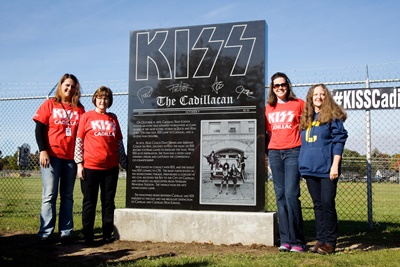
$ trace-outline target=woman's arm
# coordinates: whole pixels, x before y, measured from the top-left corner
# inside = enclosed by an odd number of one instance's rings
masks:
[[[339,164],[341,160],[341,155],[334,155],[334,157],[332,165],[330,169],[330,179],[333,180],[338,178],[339,174]]]
[[[122,168],[126,170],[127,166],[127,157],[125,152],[124,145],[122,140],[119,140],[118,143],[118,150],[119,164],[120,164]]]
[[[39,121],[34,121],[36,122],[35,133],[36,140],[40,153],[39,161],[40,165],[44,168],[48,167],[50,163],[50,161],[47,149],[47,142],[48,144],[47,137],[47,126]]]
[[[333,160],[332,165],[330,169],[330,179],[333,180],[338,178],[339,174],[339,167],[342,156],[344,149],[345,144],[348,136],[348,132],[347,131],[344,127],[343,122],[342,120],[334,120],[331,124],[332,136],[332,140],[333,148],[332,152],[334,157]]]
[[[77,137],[75,142],[74,161],[76,162],[77,166],[77,177],[78,177],[82,180],[84,179],[84,175],[83,158],[83,141],[81,138]]]

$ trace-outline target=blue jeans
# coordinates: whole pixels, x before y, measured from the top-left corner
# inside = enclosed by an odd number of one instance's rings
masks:
[[[338,179],[333,180],[333,181],[327,178],[322,178],[306,177],[307,186],[313,202],[314,208],[315,221],[316,233],[316,237],[317,241],[324,244],[327,243],[336,248],[336,244],[338,235],[338,221],[336,209],[335,204],[335,198],[336,196]]]
[[[40,215],[40,228],[38,234],[41,237],[49,237],[54,232],[56,221],[56,205],[58,194],[58,188],[60,191],[59,228],[60,236],[70,235],[73,229],[73,198],[74,186],[76,178],[77,168],[75,162],[72,160],[67,160],[54,157],[50,157],[50,164],[48,168],[41,168],[42,174],[42,189],[43,189],[41,210]]]
[[[301,246],[304,246],[303,220],[302,216],[301,203],[299,199],[300,195],[300,174],[298,168],[298,158],[300,149],[298,146],[297,148],[281,150],[269,150],[268,155],[268,159],[272,174],[277,205],[278,213],[279,229],[280,243],[285,244]]]

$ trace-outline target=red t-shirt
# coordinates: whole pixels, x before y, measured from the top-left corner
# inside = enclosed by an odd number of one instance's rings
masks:
[[[56,103],[54,99],[49,99],[42,104],[34,115],[33,120],[40,122],[48,126],[48,147],[47,149],[50,156],[54,156],[62,159],[73,160],[74,158],[75,138],[81,115],[85,112],[84,108],[81,104],[78,107],[74,108],[66,104]]]
[[[84,167],[89,169],[102,170],[109,169],[118,166],[118,141],[123,139],[118,119],[116,115],[112,113],[101,114],[93,110],[82,115],[77,133],[77,137],[83,139],[83,153]]]
[[[297,100],[291,100],[285,103],[277,103],[275,107],[267,105],[265,109],[266,127],[269,136],[269,140],[268,149],[280,150],[283,149],[288,149],[300,146],[301,144],[301,140],[299,128],[300,118],[302,112],[304,108],[304,101],[298,98]]]

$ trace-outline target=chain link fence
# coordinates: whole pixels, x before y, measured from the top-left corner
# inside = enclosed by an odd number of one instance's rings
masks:
[[[39,216],[41,203],[42,188],[41,173],[39,163],[39,153],[35,138],[35,124],[32,118],[36,111],[43,101],[54,94],[48,95],[55,84],[42,83],[38,84],[0,83],[0,108],[1,112],[0,121],[0,216]],[[128,111],[128,81],[94,81],[92,82],[81,82],[82,94],[81,101],[87,111],[95,108],[91,101],[93,92],[102,85],[106,85],[112,89],[114,94],[113,106],[108,110],[118,116],[124,138],[125,148],[127,143]],[[117,189],[116,208],[125,208],[126,173],[121,171]],[[82,209],[82,194],[80,190],[79,180],[77,178],[74,195],[74,213],[79,213]],[[29,147],[28,164],[19,165],[19,158],[24,156],[25,147]],[[98,204],[98,212],[101,209]]]
[[[400,125],[399,117],[400,95],[393,95],[393,101],[397,101],[397,109],[353,110],[347,110],[348,118],[345,123],[349,136],[345,148],[342,165],[342,174],[340,178],[336,200],[339,221],[366,221],[368,228],[372,229],[374,224],[389,223],[400,224],[400,171],[400,138],[398,132]],[[344,68],[292,71],[284,71],[291,79],[296,95],[304,100],[307,92],[311,85],[319,83],[325,83],[331,91],[350,89],[380,88],[389,87],[395,88],[400,86],[400,63],[348,67]],[[301,183],[301,197],[304,220],[310,220],[314,218],[312,202],[307,189],[304,179]],[[266,190],[266,210],[276,210],[275,199],[272,180],[269,174]]]
[[[400,149],[398,133],[400,112],[397,108],[387,110],[349,110],[345,126],[349,134],[343,158],[342,173],[336,198],[339,220],[354,221],[364,221],[372,227],[372,223],[387,222],[399,224],[400,204]],[[55,84],[45,83],[32,84],[0,83],[0,216],[38,216],[40,207],[41,185],[41,176],[38,162],[39,154],[34,135],[35,124],[31,118]],[[304,100],[310,85],[317,83],[325,83],[330,90],[361,88],[400,87],[400,63],[388,64],[316,70],[281,70],[289,76],[293,84],[296,95]],[[111,88],[115,95],[113,105],[109,110],[118,116],[124,137],[125,147],[127,142],[128,114],[128,81],[95,81],[81,82],[83,91],[82,102],[87,111],[94,108],[91,99],[92,94],[101,84]],[[301,181],[301,187],[303,215],[305,220],[313,220],[313,206],[304,181]],[[266,176],[266,201],[265,210],[270,211],[277,211],[271,175]],[[117,208],[125,208],[126,173],[121,172],[116,201]],[[80,213],[82,197],[78,183],[75,187],[75,212]],[[18,159],[29,147],[27,167],[18,166]]]

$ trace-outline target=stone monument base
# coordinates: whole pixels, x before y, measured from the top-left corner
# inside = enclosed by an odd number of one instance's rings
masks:
[[[117,239],[128,241],[136,241],[140,242],[147,241],[153,242],[212,243],[216,245],[229,245],[241,243],[243,245],[261,244],[268,246],[272,246],[276,245],[277,235],[277,216],[275,212],[242,212],[208,211],[168,210],[146,209],[127,209],[116,209],[114,217],[114,232]]]

